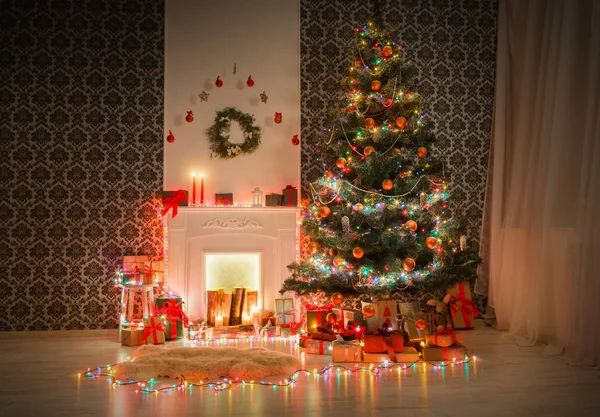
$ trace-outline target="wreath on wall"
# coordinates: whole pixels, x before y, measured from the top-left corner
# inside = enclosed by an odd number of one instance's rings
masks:
[[[217,112],[213,125],[207,131],[211,152],[211,158],[221,158],[226,159],[233,158],[239,155],[252,153],[257,149],[260,143],[261,135],[261,128],[253,123],[255,122],[254,116],[240,111],[233,107],[227,107]],[[229,140],[229,133],[232,120],[239,123],[244,136],[244,143],[231,143]]]

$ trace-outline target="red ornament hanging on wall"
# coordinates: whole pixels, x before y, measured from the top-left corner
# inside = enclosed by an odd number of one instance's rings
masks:
[[[218,76],[215,82],[215,85],[220,88],[223,84],[222,80],[220,80],[220,76]]]
[[[171,131],[169,129],[169,135],[167,136],[167,140],[169,143],[173,143],[175,140],[175,138]]]
[[[248,78],[247,82],[247,86],[250,87],[252,87],[254,85],[254,81],[251,77],[251,74]]]
[[[191,111],[187,111],[187,115],[185,119],[188,123],[189,123],[193,122],[194,118],[193,116],[193,112]]]
[[[300,141],[299,140],[298,135],[294,135],[291,141],[294,146],[298,146]]]
[[[277,124],[280,124],[282,121],[282,113],[275,112],[274,118],[274,122]]]

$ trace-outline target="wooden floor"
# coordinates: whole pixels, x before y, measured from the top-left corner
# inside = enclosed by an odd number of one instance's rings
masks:
[[[75,374],[84,368],[120,362],[135,350],[116,343],[116,331],[93,331],[0,333],[0,416],[128,416],[320,416],[456,416],[600,416],[600,371],[569,367],[559,359],[547,355],[543,347],[519,347],[499,333],[479,322],[477,330],[464,333],[469,352],[479,358],[474,364],[442,370],[419,366],[400,373],[383,373],[375,377],[366,372],[357,375],[302,376],[295,387],[271,388],[260,386],[238,386],[220,393],[206,389],[155,395],[136,394],[133,386],[112,387],[106,379],[78,379]],[[327,357],[306,355],[305,366],[310,369],[328,364]],[[294,351],[289,344],[281,349]]]

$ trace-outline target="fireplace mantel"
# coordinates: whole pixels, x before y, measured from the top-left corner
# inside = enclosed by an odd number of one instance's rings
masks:
[[[297,227],[300,208],[294,207],[218,207],[214,208],[200,207],[179,207],[177,216],[173,218],[169,215],[167,220],[168,236],[168,284],[170,289],[184,298],[190,315],[204,319],[205,309],[205,270],[204,259],[206,254],[217,253],[259,253],[261,258],[259,300],[263,310],[273,311],[273,305],[284,280],[289,274],[287,266],[296,259],[298,242]]]

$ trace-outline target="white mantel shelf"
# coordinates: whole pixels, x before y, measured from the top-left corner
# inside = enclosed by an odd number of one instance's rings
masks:
[[[300,207],[178,207],[178,215],[173,219],[170,214],[167,219],[168,235],[168,284],[171,289],[183,296],[191,316],[203,318],[205,310],[205,255],[217,253],[258,253],[260,257],[260,278],[259,301],[263,310],[273,311],[273,304],[284,281],[290,274],[286,266],[296,260],[298,238],[297,229]]]

